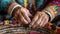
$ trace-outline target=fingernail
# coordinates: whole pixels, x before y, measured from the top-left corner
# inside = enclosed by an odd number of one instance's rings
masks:
[[[29,24],[31,21],[32,20],[29,20]]]
[[[28,22],[31,23],[31,21]]]
[[[28,26],[31,28],[31,25]]]
[[[27,24],[28,24],[28,22],[24,23]]]
[[[36,26],[32,27],[35,28],[35,27]]]
[[[36,25],[34,25],[33,28],[36,28]]]

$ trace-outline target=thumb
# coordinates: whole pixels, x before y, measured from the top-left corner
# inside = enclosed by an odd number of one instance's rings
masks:
[[[32,13],[31,15],[30,11],[28,15],[31,17],[32,17]]]
[[[28,16],[32,17],[32,15],[29,11],[28,9],[27,12]]]

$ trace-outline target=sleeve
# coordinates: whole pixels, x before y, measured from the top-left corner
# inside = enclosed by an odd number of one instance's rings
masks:
[[[36,10],[42,10],[45,6],[47,2],[47,0],[35,0],[36,5],[35,3],[36,6]]]
[[[24,1],[22,0],[15,0],[16,2],[22,6],[24,6]]]
[[[6,7],[7,8],[9,3],[14,2],[11,0],[0,0],[0,10],[4,12],[6,11]]]
[[[50,19],[51,22],[55,17],[59,15],[60,14],[59,10],[60,12],[59,5],[60,7],[59,1],[53,0],[55,1],[51,1],[48,5],[47,7],[46,5],[46,7],[43,11],[49,15]]]
[[[20,5],[13,0],[0,0],[0,8],[1,12],[4,12],[9,13],[7,14],[11,16],[13,11],[16,7],[21,7],[21,5]]]

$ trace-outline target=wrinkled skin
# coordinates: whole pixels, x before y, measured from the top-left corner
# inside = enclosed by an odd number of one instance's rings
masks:
[[[44,27],[44,25],[48,22],[49,18],[47,14],[45,12],[41,12],[37,11],[37,12],[32,20],[30,24],[30,27],[34,27],[32,28],[39,27]]]
[[[30,10],[28,10],[25,8],[21,8],[21,12],[20,10],[16,11],[14,15],[15,15],[15,19],[19,22],[26,24],[29,24],[29,27],[35,28],[38,27],[44,27],[47,22],[48,22],[49,18],[49,16],[44,12],[37,11],[37,12],[33,17],[31,21],[30,17],[32,17],[32,16],[29,11]]]

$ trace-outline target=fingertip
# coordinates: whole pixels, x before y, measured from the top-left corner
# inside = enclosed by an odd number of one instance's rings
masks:
[[[30,15],[31,18],[32,16],[32,14],[28,14]]]
[[[42,25],[43,28],[45,25]]]
[[[28,26],[31,28],[31,25]]]
[[[36,28],[36,25],[34,25],[33,28]]]
[[[33,24],[31,23],[30,22],[29,27],[32,27]]]
[[[28,22],[25,22],[25,24],[28,24]]]
[[[28,22],[30,23],[31,22],[30,18]]]
[[[26,24],[28,24],[28,21],[24,20],[23,22]]]

